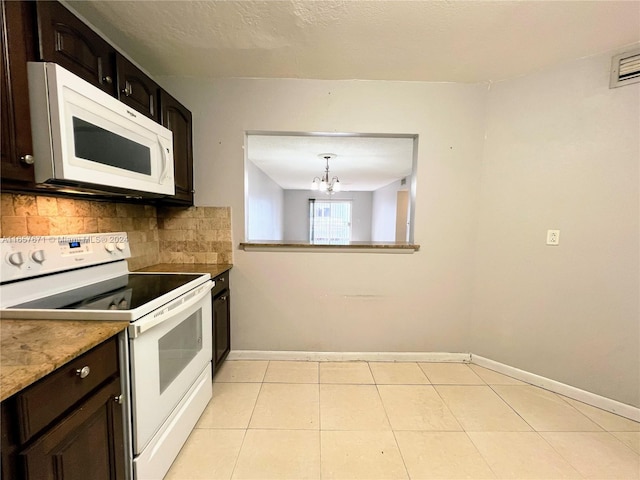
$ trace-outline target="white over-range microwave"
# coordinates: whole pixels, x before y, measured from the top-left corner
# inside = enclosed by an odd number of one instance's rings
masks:
[[[28,66],[30,107],[34,154],[35,180],[41,186],[70,187],[90,192],[109,193],[148,197],[171,195],[175,194],[172,132],[58,65],[46,62],[29,62]]]

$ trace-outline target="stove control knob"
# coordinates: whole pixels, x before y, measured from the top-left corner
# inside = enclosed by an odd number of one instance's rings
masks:
[[[110,253],[112,253],[115,251],[115,247],[113,243],[106,243],[104,246],[105,250]]]
[[[123,251],[125,248],[125,244],[120,242],[118,243],[116,243],[116,247],[119,251]]]
[[[45,258],[45,251],[43,250],[37,250],[31,253],[31,259],[35,262],[41,264],[44,262]]]
[[[15,252],[8,255],[7,258],[8,263],[14,266],[19,267],[24,263],[24,259],[22,253],[23,252]]]

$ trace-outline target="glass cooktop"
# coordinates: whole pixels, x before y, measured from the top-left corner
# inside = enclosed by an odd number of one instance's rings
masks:
[[[23,309],[106,310],[133,310],[174,290],[202,276],[197,274],[140,274],[132,273],[111,279],[13,306],[7,308]]]

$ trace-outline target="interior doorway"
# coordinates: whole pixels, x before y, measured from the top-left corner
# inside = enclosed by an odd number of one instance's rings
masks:
[[[409,242],[409,230],[408,226],[409,222],[409,192],[406,190],[397,191],[396,214],[396,235],[395,242]]]

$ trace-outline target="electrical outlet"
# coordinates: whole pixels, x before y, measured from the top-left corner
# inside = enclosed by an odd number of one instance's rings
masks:
[[[560,230],[549,230],[547,231],[547,235],[546,244],[549,245],[559,245],[559,240]]]

